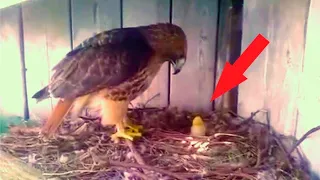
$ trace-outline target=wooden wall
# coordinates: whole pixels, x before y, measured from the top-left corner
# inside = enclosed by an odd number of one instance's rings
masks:
[[[260,32],[271,42],[267,47],[252,65],[244,74],[249,79],[239,86],[238,107],[238,112],[244,116],[248,116],[253,112],[259,109],[264,109],[269,111],[270,115],[271,124],[276,131],[288,135],[292,135],[299,138],[310,129],[316,126],[320,125],[320,117],[318,112],[320,108],[320,73],[319,69],[320,63],[319,59],[320,54],[318,49],[320,26],[320,0],[283,0],[279,1],[275,0],[268,1],[252,0],[245,0],[243,15],[243,27],[242,52]],[[305,155],[310,161],[313,170],[320,175],[320,156],[318,156],[320,140],[320,133],[315,133],[302,143],[301,147]],[[266,114],[262,113],[257,119],[266,122]]]
[[[300,86],[299,91],[298,106],[297,127],[296,136],[299,138],[310,129],[320,125],[320,116],[319,112],[320,106],[320,70],[319,72],[320,63],[319,59],[320,55],[319,46],[320,38],[319,34],[320,30],[320,0],[311,0],[309,9],[307,25],[306,24],[305,48],[303,64],[302,71],[300,79]],[[320,150],[320,132],[316,132],[308,137],[301,145],[302,150],[310,161],[313,169],[320,178],[320,158],[319,154]]]
[[[15,7],[10,7],[0,11],[0,69],[0,85],[1,83],[0,92],[0,114],[24,116],[23,108],[24,110],[23,97],[23,86],[21,72],[22,69],[20,61],[21,57],[20,56],[21,49],[20,48],[19,21],[19,8]]]
[[[144,25],[160,22],[170,22],[170,0],[123,0],[123,27],[128,27]],[[139,103],[144,103],[154,96],[159,93],[159,96],[157,96],[151,101],[146,105],[153,106],[166,106],[168,103],[169,88],[168,87],[169,78],[168,75],[169,67],[166,62],[162,67],[160,71],[153,81],[150,87],[146,92],[132,102],[136,105]]]
[[[239,86],[239,98],[238,107],[241,114],[248,116],[250,113],[259,109],[266,109],[270,110],[270,118],[275,129],[286,134],[294,134],[297,121],[298,109],[297,102],[300,95],[299,90],[301,86],[300,81],[303,65],[305,45],[305,33],[309,7],[309,0],[288,0],[278,1],[274,0],[270,1],[246,0],[244,5],[243,26],[242,51],[244,50],[255,37],[260,33],[270,41],[270,43],[248,70],[244,74],[249,79]]]
[[[0,81],[6,88],[0,88],[0,109],[8,110],[13,109],[15,115],[23,115],[23,106],[27,103],[32,118],[45,118],[51,110],[57,100],[51,99],[38,103],[30,97],[48,83],[52,67],[63,58],[65,54],[84,40],[96,33],[114,28],[144,25],[160,22],[170,22],[180,25],[186,32],[189,43],[188,59],[183,71],[174,77],[171,72],[171,68],[168,63],[164,64],[161,70],[147,91],[133,102],[134,105],[144,104],[151,98],[158,94],[147,106],[163,107],[170,105],[192,110],[212,110],[210,99],[214,87],[216,46],[218,26],[219,0],[96,0],[92,1],[84,0],[34,0],[0,10],[1,24],[1,43],[2,49],[1,67],[10,71],[0,71]],[[23,97],[20,58],[21,53],[24,57],[27,92],[26,103],[19,101]],[[10,74],[15,83],[8,82],[5,77]],[[12,54],[7,50],[13,49]],[[21,15],[17,12],[21,10]],[[13,97],[13,93],[18,95]]]
[[[55,101],[51,99],[38,103],[36,103],[34,99],[31,98],[33,94],[48,84],[51,74],[50,69],[58,63],[70,49],[70,37],[69,6],[68,1],[64,0],[46,1],[48,0],[38,0],[36,1],[27,2],[22,4],[22,15],[24,38],[25,61],[27,72],[26,70],[27,88],[29,109],[32,117],[38,117],[40,118],[46,116],[51,109]]]
[[[171,92],[171,96],[170,100],[172,105],[181,106],[191,110],[211,110],[210,100],[212,95],[214,85],[215,57],[216,41],[218,10],[218,1],[212,0],[204,1],[182,0],[173,0],[173,9],[172,22],[181,26],[186,32],[188,39],[188,44],[187,63],[182,72],[178,75],[172,75],[170,88]]]
[[[4,113],[25,116],[29,112],[23,110],[24,106],[29,107],[31,118],[46,117],[55,102],[51,99],[37,104],[31,97],[34,93],[48,83],[51,69],[69,51],[83,40],[100,31],[121,27],[128,27],[160,22],[171,22],[181,26],[187,34],[189,45],[187,62],[182,72],[176,76],[172,75],[169,65],[165,64],[147,92],[134,101],[134,105],[142,104],[158,93],[160,94],[147,105],[152,106],[164,106],[171,105],[191,110],[211,110],[213,106],[218,109],[223,108],[229,108],[236,109],[241,115],[246,116],[259,109],[269,110],[271,123],[276,131],[290,135],[294,135],[298,138],[313,126],[319,125],[319,115],[317,111],[320,107],[320,74],[318,69],[320,56],[318,48],[320,25],[320,0],[272,0],[268,1],[254,0],[245,0],[243,11],[238,9],[230,10],[232,0],[94,0],[35,0],[0,10],[0,113]],[[226,61],[233,62],[240,54],[238,43],[242,42],[241,51],[245,49],[260,32],[271,42],[244,75],[249,79],[238,87],[239,96],[236,88],[218,99],[212,105],[210,98],[215,84],[219,78]],[[313,145],[320,142],[320,136],[316,134],[304,142],[301,147],[309,158],[316,172],[320,172],[320,160],[318,155],[319,149]],[[266,115],[262,114],[256,118],[261,121],[265,121]],[[26,79],[26,92],[24,92],[22,82]],[[239,20],[238,16],[243,16],[243,21]]]

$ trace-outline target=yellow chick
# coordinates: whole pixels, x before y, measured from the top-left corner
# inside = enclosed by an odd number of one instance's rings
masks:
[[[190,134],[193,136],[204,136],[206,133],[206,128],[204,123],[201,117],[200,116],[196,116],[193,120],[191,129]]]

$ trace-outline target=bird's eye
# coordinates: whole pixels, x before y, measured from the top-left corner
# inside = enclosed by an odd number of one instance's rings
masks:
[[[177,59],[181,59],[185,58],[183,54],[179,54],[181,55],[178,55]]]

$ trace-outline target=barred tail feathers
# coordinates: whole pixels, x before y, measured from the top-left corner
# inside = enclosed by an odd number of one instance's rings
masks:
[[[54,108],[44,126],[42,130],[42,133],[47,135],[48,136],[52,136],[56,131],[59,127],[63,121],[63,119],[65,116],[69,111],[74,101],[73,99],[71,100],[67,99],[63,100],[60,99]]]

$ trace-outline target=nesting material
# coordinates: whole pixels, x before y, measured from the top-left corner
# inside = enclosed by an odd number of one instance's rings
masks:
[[[144,126],[144,136],[131,143],[124,140],[118,143],[113,143],[109,137],[114,131],[114,127],[101,128],[99,118],[80,118],[75,121],[66,120],[54,139],[47,140],[38,136],[39,129],[26,129],[18,128],[12,129],[11,133],[0,140],[2,150],[41,170],[46,178],[59,179],[107,179],[111,180],[122,179],[170,180],[175,179],[234,179],[278,179],[309,179],[308,168],[302,159],[289,155],[287,147],[282,143],[291,139],[274,134],[271,128],[266,124],[255,122],[252,117],[245,119],[228,112],[213,112],[209,114],[180,111],[174,108],[168,109],[148,108],[131,110],[129,116],[131,120]],[[206,136],[189,136],[193,118],[199,115],[205,123]]]
[[[3,180],[11,179],[14,177],[19,177],[20,179],[29,180],[35,180],[44,179],[44,178],[39,170],[29,166],[18,158],[14,157],[9,154],[2,151],[0,151],[0,179]]]

